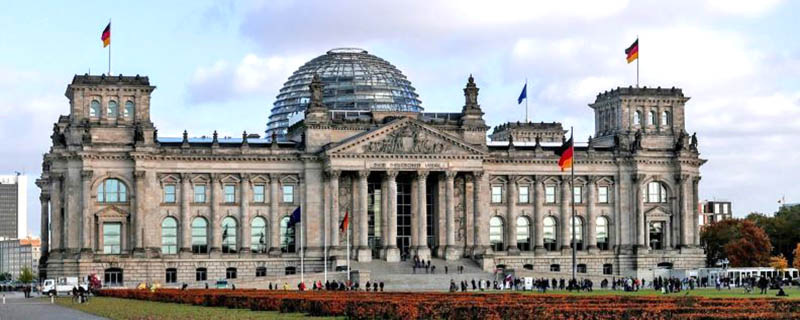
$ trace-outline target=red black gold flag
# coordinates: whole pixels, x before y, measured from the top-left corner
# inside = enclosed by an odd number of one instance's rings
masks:
[[[635,42],[629,47],[625,50],[625,52],[627,56],[627,62],[630,63],[637,59],[638,59],[638,37]]]
[[[346,231],[349,223],[349,212],[346,212],[345,216],[341,223],[339,227],[341,233]]]
[[[111,24],[109,21],[109,23],[102,33],[101,38],[101,39],[103,42],[103,46],[104,48],[110,45],[111,38],[110,40],[111,32]]]
[[[556,150],[556,154],[560,156],[558,164],[562,172],[566,169],[572,167],[573,161],[574,148],[573,143],[573,139],[571,136],[570,139],[566,141],[563,145]]]

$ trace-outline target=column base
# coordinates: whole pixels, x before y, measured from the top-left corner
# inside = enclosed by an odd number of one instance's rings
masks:
[[[428,247],[420,246],[415,249],[415,250],[420,259],[429,260],[430,260],[431,256],[431,252],[429,248]]]
[[[506,251],[508,256],[516,256],[520,255],[520,251],[518,247],[515,245],[511,246],[509,246]]]
[[[488,246],[479,245],[475,245],[472,249],[471,256],[474,259],[480,258],[487,253]]]
[[[444,256],[445,260],[451,261],[460,259],[462,256],[462,252],[461,248],[454,246],[451,245],[446,247]]]
[[[599,248],[598,247],[593,245],[590,245],[585,248],[586,251],[593,254],[599,252]]]
[[[89,248],[82,248],[80,252],[80,259],[92,259],[94,255],[93,251]]]
[[[372,253],[370,248],[366,247],[359,247],[357,250],[357,261],[362,262],[368,262],[372,261]]]
[[[271,257],[280,257],[282,254],[282,250],[279,248],[275,247],[268,249],[268,255]]]
[[[135,258],[144,258],[146,257],[146,253],[144,248],[138,247],[136,248],[134,248],[132,252],[132,256]]]
[[[389,262],[399,262],[400,260],[400,253],[399,249],[395,246],[391,246],[386,248],[385,257],[386,261]]]
[[[547,251],[546,250],[543,246],[535,246],[533,252],[538,255],[539,254],[543,254]]]

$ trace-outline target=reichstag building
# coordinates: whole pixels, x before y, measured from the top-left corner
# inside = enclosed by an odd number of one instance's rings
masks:
[[[485,123],[476,81],[470,76],[465,83],[463,107],[450,113],[426,113],[410,81],[389,62],[358,49],[334,49],[300,67],[279,92],[264,135],[244,133],[234,138],[219,137],[216,132],[200,137],[160,137],[150,116],[152,91],[156,89],[145,76],[76,75],[66,89],[70,114],[59,117],[53,128],[51,149],[44,155],[42,176],[36,181],[41,191],[42,277],[102,275],[107,285],[134,285],[145,280],[195,285],[204,280],[233,278],[244,281],[299,272],[301,245],[306,272],[322,272],[325,260],[330,270],[345,264],[347,236],[338,229],[343,218],[349,216],[350,258],[362,262],[381,260],[398,264],[415,255],[425,259],[468,259],[487,272],[504,267],[540,276],[567,276],[571,271],[571,204],[574,198],[578,272],[583,276],[601,275],[620,276],[655,267],[694,268],[704,266],[704,254],[699,245],[698,204],[699,167],[706,161],[699,157],[696,136],[686,133],[684,107],[689,98],[678,88],[618,88],[600,93],[588,106],[594,110],[595,135],[575,148],[575,181],[559,169],[555,152],[567,134],[559,122],[507,123],[491,128]],[[300,206],[301,223],[290,225],[290,215]]]

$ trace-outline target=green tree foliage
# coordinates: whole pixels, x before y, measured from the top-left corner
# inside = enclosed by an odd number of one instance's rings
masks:
[[[793,253],[794,255],[792,266],[795,268],[796,268],[800,269],[800,243],[797,243],[796,247]]]
[[[795,250],[798,243],[800,243],[800,226],[800,206],[793,206],[789,207],[782,207],[772,218],[761,214],[749,214],[746,219],[752,221],[764,230],[768,235],[774,248],[772,252],[773,256],[783,255],[789,261],[794,261],[795,255]]]
[[[29,267],[23,267],[20,272],[18,279],[20,282],[27,283],[33,281],[34,277],[33,273]]]
[[[707,256],[707,265],[711,267],[716,266],[717,263],[723,259],[727,259],[732,267],[748,267],[767,266],[770,261],[770,254],[772,247],[770,240],[766,233],[754,223],[748,220],[731,219],[718,222],[704,227],[701,234],[702,243],[704,244]]]

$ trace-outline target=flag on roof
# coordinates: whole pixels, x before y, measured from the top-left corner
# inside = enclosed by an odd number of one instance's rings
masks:
[[[573,140],[572,135],[569,140],[565,141],[563,145],[556,150],[556,154],[560,156],[558,164],[562,172],[563,171],[568,168],[571,168],[573,163],[573,155],[574,151]]]
[[[637,59],[638,59],[638,37],[635,42],[625,50],[625,52],[627,56],[627,62],[630,63]]]
[[[111,23],[109,22],[107,26],[103,31],[101,37],[102,43],[103,41],[103,46],[104,48],[110,45],[111,38],[110,40],[111,34]]]

